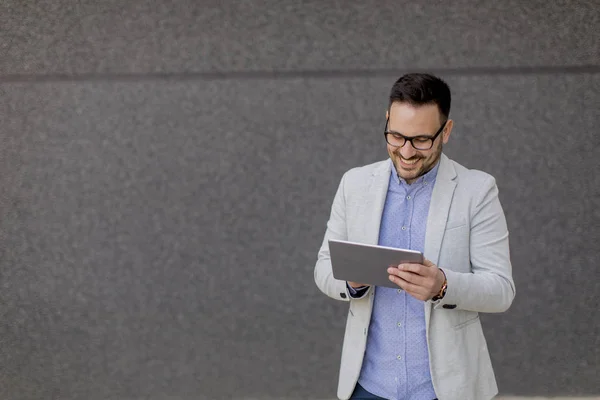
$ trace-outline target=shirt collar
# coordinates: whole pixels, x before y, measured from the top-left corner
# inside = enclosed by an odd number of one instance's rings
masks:
[[[439,168],[441,158],[440,160],[438,160],[433,168],[425,174],[421,176],[409,186],[420,185],[431,185],[435,182]],[[391,177],[396,184],[408,185],[405,180],[399,177],[391,159],[389,161],[391,164]]]

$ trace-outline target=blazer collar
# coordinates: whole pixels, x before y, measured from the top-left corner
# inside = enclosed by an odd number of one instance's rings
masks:
[[[424,255],[433,262],[437,263],[442,239],[455,186],[456,171],[452,163],[446,155],[442,153],[431,200],[431,204],[428,216]],[[389,158],[387,162],[383,162],[372,171],[368,192],[364,194],[366,198],[362,215],[366,217],[364,232],[364,242],[370,244],[378,245],[380,225],[391,173],[393,168],[393,162]]]
[[[441,246],[448,218],[453,197],[457,183],[456,179],[457,175],[455,168],[451,160],[442,153],[440,164],[436,181],[432,194],[427,223],[424,253],[424,257],[437,265],[439,261]],[[429,327],[432,303],[428,301],[424,303],[424,307],[426,326],[426,334],[429,339]]]
[[[388,189],[392,164],[391,160],[388,162],[382,162],[372,171],[369,186],[367,191],[364,195],[366,200],[363,204],[364,208],[361,214],[365,217],[364,230],[364,243],[377,245],[379,240],[379,234],[381,219]]]
[[[456,179],[457,176],[456,171],[451,161],[446,156],[442,154],[440,161],[440,165],[435,185],[432,194],[427,223],[424,253],[425,257],[435,264],[438,263],[442,240],[448,218],[454,192],[457,184]]]

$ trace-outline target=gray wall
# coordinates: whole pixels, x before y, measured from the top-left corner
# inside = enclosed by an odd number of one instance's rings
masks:
[[[151,399],[334,398],[346,306],[323,296],[314,286],[312,271],[334,193],[344,170],[386,157],[381,131],[389,87],[403,71],[422,70],[437,72],[452,85],[455,129],[446,154],[467,166],[485,170],[497,178],[510,229],[517,298],[508,313],[482,317],[502,394],[600,394],[599,256],[600,196],[598,109],[600,105],[599,1],[343,1],[102,1],[3,1],[0,9],[0,399]]]

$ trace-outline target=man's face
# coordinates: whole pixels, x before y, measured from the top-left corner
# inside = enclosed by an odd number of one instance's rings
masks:
[[[443,132],[436,138],[431,149],[427,150],[416,150],[407,140],[402,147],[397,147],[387,144],[387,150],[399,176],[410,184],[433,168],[441,156],[443,144],[447,143],[453,125],[452,120],[448,120]],[[407,137],[432,137],[440,128],[444,120],[440,115],[437,105],[431,104],[415,107],[406,103],[395,102],[390,107],[389,114],[388,131],[392,131]]]

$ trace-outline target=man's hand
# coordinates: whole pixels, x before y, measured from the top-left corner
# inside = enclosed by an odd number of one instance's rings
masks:
[[[357,289],[361,287],[369,286],[370,285],[360,283],[352,282],[349,281],[347,282],[349,286],[355,289]]]
[[[396,267],[388,267],[389,279],[411,295],[419,300],[426,301],[438,294],[444,282],[445,277],[443,272],[433,263],[426,259],[423,264],[411,263],[405,264],[401,264]]]

